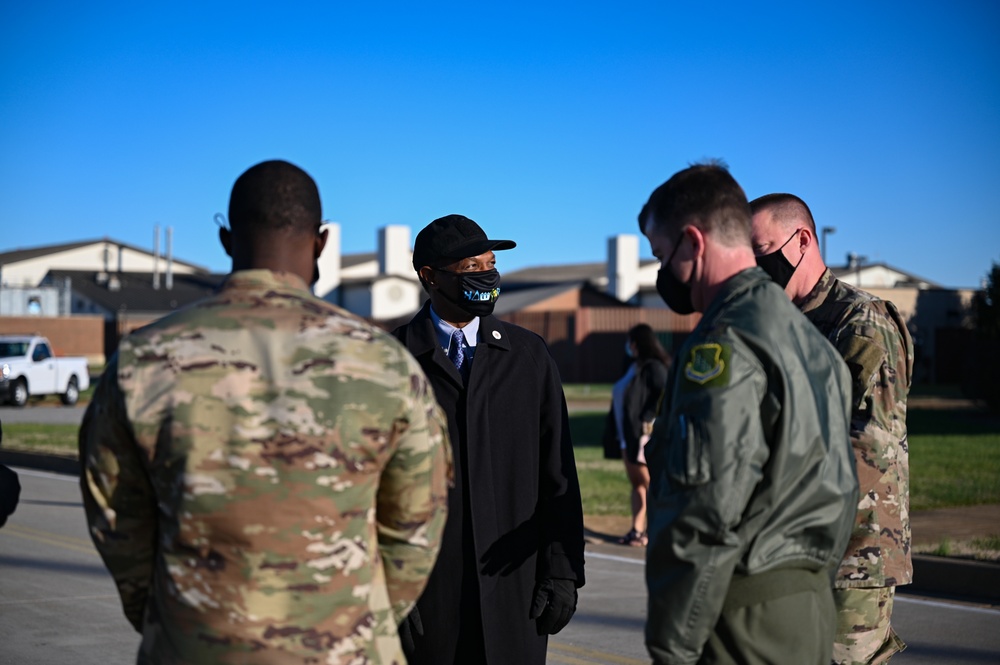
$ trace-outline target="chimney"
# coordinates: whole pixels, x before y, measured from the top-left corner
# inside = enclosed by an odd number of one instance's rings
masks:
[[[173,231],[171,225],[166,228],[166,260],[165,283],[165,288],[171,291],[173,284],[172,259],[172,235]]]
[[[412,255],[410,245],[410,230],[408,226],[400,225],[388,225],[378,230],[378,261],[379,275],[397,275],[410,278],[413,272],[412,263]]]
[[[341,280],[341,230],[338,223],[326,223],[320,228],[327,231],[327,241],[323,251],[318,260],[319,279],[313,287],[313,291],[316,296],[337,304],[338,291]]]
[[[153,256],[153,280],[152,285],[154,290],[158,290],[160,286],[159,274],[160,238],[160,228],[159,224],[154,224],[154,231]]]
[[[639,254],[639,240],[637,235],[623,234],[609,238],[607,246],[607,275],[608,281],[607,292],[622,301],[626,302],[633,298],[638,292]]]

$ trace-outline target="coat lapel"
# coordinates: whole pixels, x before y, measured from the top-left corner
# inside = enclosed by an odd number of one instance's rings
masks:
[[[436,368],[459,388],[463,387],[464,383],[461,375],[446,355],[438,343],[430,313],[430,304],[428,300],[411,321],[406,341],[407,349],[419,360],[425,357],[430,358],[430,364]]]

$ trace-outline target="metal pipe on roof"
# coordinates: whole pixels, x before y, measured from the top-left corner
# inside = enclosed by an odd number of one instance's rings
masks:
[[[159,282],[159,263],[160,247],[159,243],[160,235],[160,228],[159,224],[154,224],[153,262],[153,280],[152,285],[154,290],[158,290],[160,285]]]
[[[166,263],[165,286],[168,290],[172,289],[173,284],[172,261],[172,237],[173,231],[171,226],[166,226]]]

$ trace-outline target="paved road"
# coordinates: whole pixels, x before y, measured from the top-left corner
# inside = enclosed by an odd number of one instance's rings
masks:
[[[29,403],[26,407],[20,408],[9,406],[0,406],[0,421],[7,423],[68,424],[79,425],[84,417],[85,406],[66,407],[55,404],[33,405]]]
[[[18,469],[23,484],[22,502],[6,526],[0,530],[0,665],[122,665],[133,663],[138,639],[123,617],[115,590],[87,535],[75,477]],[[649,662],[641,641],[645,606],[641,552],[608,545],[589,546],[587,566],[588,584],[581,592],[579,610],[570,625],[550,642],[548,662],[566,665],[606,664],[633,665]],[[911,648],[893,660],[893,665],[1000,663],[1000,609],[909,597],[898,597],[895,623]]]

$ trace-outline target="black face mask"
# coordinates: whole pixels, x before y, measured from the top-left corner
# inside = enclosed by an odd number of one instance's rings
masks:
[[[797,229],[785,243],[775,251],[762,256],[756,257],[756,264],[771,276],[772,280],[784,289],[801,263],[804,254],[801,255],[798,262],[793,265],[787,258],[782,251],[783,247],[789,243],[802,229]]]
[[[457,299],[444,289],[440,290],[441,294],[464,311],[475,316],[487,316],[492,313],[500,293],[500,275],[497,269],[477,272],[459,273],[438,269],[438,271],[457,277],[459,285],[459,293]]]
[[[669,308],[675,312],[682,315],[694,312],[694,308],[691,297],[691,286],[680,281],[670,270],[670,265],[683,239],[683,230],[677,240],[669,258],[660,268],[657,275],[656,286],[657,291]]]

